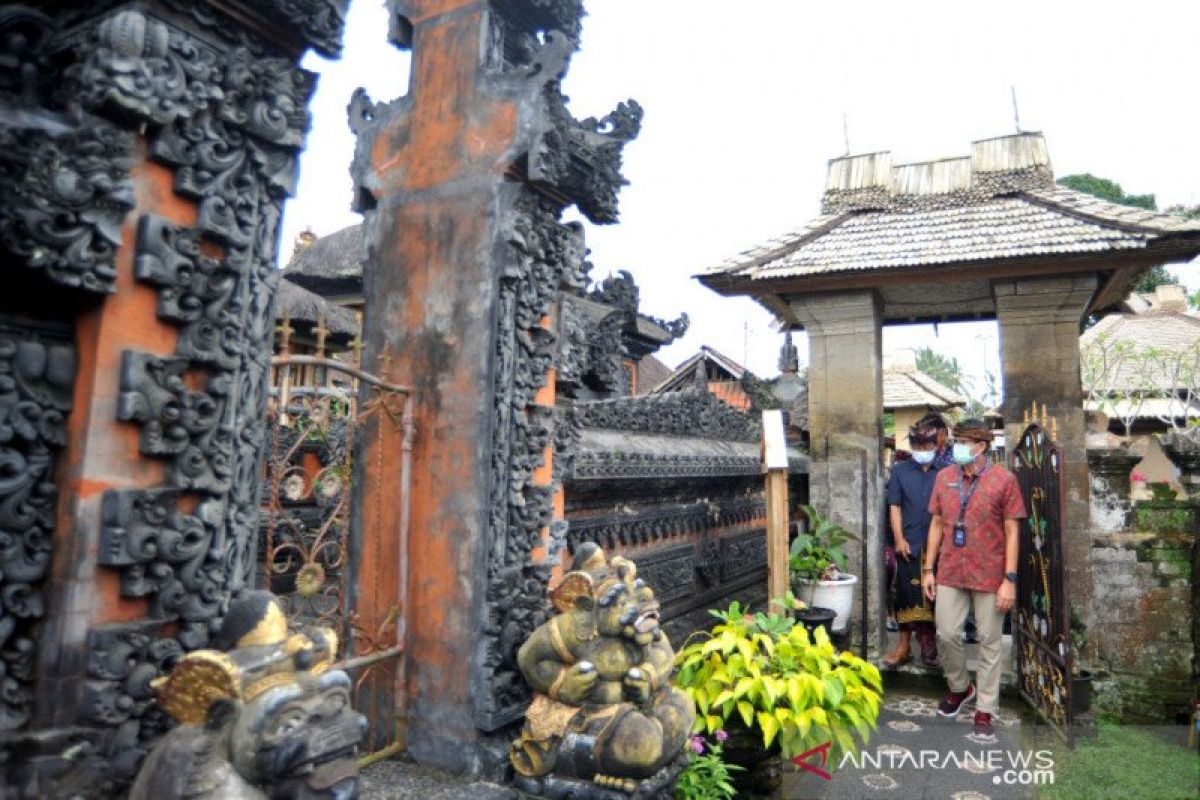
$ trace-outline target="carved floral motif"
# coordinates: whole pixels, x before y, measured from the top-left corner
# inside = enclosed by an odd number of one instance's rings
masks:
[[[57,495],[53,475],[55,456],[66,440],[65,419],[72,406],[71,393],[76,365],[73,346],[28,332],[0,328],[0,536],[0,731],[17,729],[28,719],[31,700],[30,688],[36,678],[35,627],[47,611],[43,591],[50,564]]]

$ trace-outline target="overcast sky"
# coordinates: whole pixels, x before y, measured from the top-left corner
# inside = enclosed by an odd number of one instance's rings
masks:
[[[754,0],[588,0],[582,50],[575,56],[564,87],[576,117],[601,116],[623,99],[636,98],[647,110],[641,136],[625,149],[626,186],[621,195],[621,224],[587,229],[595,280],[627,268],[641,287],[643,311],[671,319],[686,310],[693,322],[687,337],[658,354],[672,367],[706,343],[763,375],[773,375],[781,336],[772,330],[770,314],[748,300],[720,298],[690,276],[762,240],[796,227],[818,213],[828,158],[844,154],[843,115],[847,118],[851,152],[892,150],[894,163],[968,154],[971,141],[1014,131],[1011,87],[1016,89],[1021,128],[1044,131],[1057,176],[1086,171],[1118,181],[1128,193],[1155,193],[1161,208],[1175,203],[1200,204],[1200,104],[1195,102],[1196,33],[1200,28],[1200,3],[1154,0],[1133,4],[1009,0],[1005,3]],[[302,159],[298,196],[287,205],[282,251],[285,259],[296,234],[307,226],[324,235],[358,220],[349,210],[352,139],[346,125],[345,106],[353,89],[364,85],[375,100],[391,99],[408,91],[408,57],[387,45],[383,0],[353,0],[347,21],[345,55],[339,63],[308,56],[306,67],[321,73],[308,149]],[[961,359],[973,373],[999,366],[994,322],[943,326],[902,326],[885,330],[885,349],[895,351],[927,344]],[[1200,263],[1173,268],[1192,289],[1200,287]]]

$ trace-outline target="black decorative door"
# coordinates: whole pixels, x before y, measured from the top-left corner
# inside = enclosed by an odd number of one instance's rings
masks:
[[[1021,527],[1018,591],[1013,623],[1014,646],[1016,650],[1019,688],[1024,699],[1072,745],[1071,680],[1074,656],[1070,637],[1066,579],[1064,564],[1063,523],[1062,452],[1044,425],[1035,422],[1027,427],[1012,452],[1012,467],[1020,486],[1028,515]]]

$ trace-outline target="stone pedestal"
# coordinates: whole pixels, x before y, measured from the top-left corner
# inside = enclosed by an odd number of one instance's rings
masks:
[[[804,296],[791,300],[792,313],[808,333],[810,355],[809,366],[810,494],[812,506],[847,529],[863,536],[863,541],[849,545],[849,571],[860,577],[860,591],[865,593],[867,610],[866,643],[876,652],[885,636],[881,530],[882,518],[882,337],[880,300],[872,290]],[[862,646],[862,595],[855,598],[850,627],[854,647]]]
[[[1086,609],[1092,596],[1092,580],[1088,565],[1089,476],[1085,447],[1086,429],[1082,399],[1079,346],[1080,322],[1097,286],[1096,277],[1089,275],[1084,277],[998,281],[993,284],[1000,334],[1004,390],[1003,411],[1006,439],[1010,446],[1018,440],[1023,429],[1023,416],[1036,403],[1057,421],[1052,432],[1063,453],[1062,477],[1065,499],[1063,523],[1064,555],[1071,601]]]
[[[1128,529],[1131,515],[1131,471],[1143,458],[1139,455],[1121,447],[1112,448],[1088,447],[1086,452],[1090,479],[1090,518],[1092,530],[1099,532],[1116,532]]]

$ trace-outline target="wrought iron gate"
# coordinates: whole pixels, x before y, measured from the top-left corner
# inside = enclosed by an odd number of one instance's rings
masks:
[[[1018,591],[1013,623],[1019,687],[1022,695],[1066,740],[1069,746],[1073,744],[1073,720],[1071,696],[1074,655],[1070,636],[1066,576],[1064,567],[1062,453],[1052,436],[1057,425],[1047,419],[1028,425],[1012,452],[1012,467],[1020,486],[1028,515],[1021,527]]]
[[[270,437],[262,518],[264,547],[261,567],[265,586],[280,597],[289,618],[299,624],[317,624],[334,628],[341,642],[342,661],[335,665],[352,675],[355,706],[369,717],[365,763],[389,756],[401,749],[398,724],[403,706],[403,579],[389,583],[361,578],[360,566],[379,563],[380,537],[390,533],[378,524],[352,526],[352,483],[355,453],[395,446],[403,451],[399,491],[401,513],[397,535],[401,558],[406,550],[413,420],[409,389],[379,379],[350,364],[318,355],[282,355],[272,359],[276,380],[269,412]],[[383,611],[366,620],[357,612],[364,605]],[[364,430],[374,430],[375,442],[364,442]]]

